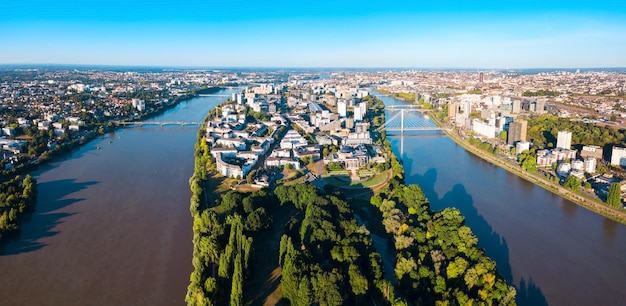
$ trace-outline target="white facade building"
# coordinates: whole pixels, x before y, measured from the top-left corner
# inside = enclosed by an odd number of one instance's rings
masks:
[[[612,151],[611,160],[611,165],[616,166],[626,166],[626,148],[618,147],[613,147]]]
[[[485,137],[490,138],[494,138],[495,136],[496,131],[496,127],[492,125],[490,125],[479,120],[475,119],[473,122],[472,127],[473,131],[478,134]]]
[[[529,150],[530,148],[530,142],[526,141],[518,141],[516,144],[516,155],[518,155],[525,151]]]
[[[138,99],[132,99],[132,106],[139,111],[144,111],[145,109],[145,101]]]
[[[364,113],[360,107],[355,107],[354,110],[354,120],[357,121],[362,121]]]
[[[594,173],[596,172],[597,162],[596,158],[592,157],[588,157],[590,158],[585,159],[584,164],[584,171],[588,173]]]
[[[576,160],[571,162],[571,167],[573,170],[577,170],[580,171],[584,170],[584,162],[581,160]]]
[[[341,117],[346,117],[347,109],[347,105],[345,101],[339,101],[337,104],[338,113],[340,116]]]
[[[571,143],[572,133],[568,131],[558,131],[557,144],[556,148],[571,149]]]
[[[297,131],[293,130],[289,130],[283,138],[280,143],[280,148],[285,149],[293,149],[299,147],[308,145],[308,143],[304,137],[300,135]]]

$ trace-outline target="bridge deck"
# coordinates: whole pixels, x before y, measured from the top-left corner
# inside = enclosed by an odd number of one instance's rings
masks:
[[[146,125],[158,125],[162,126],[167,125],[178,125],[182,126],[189,125],[194,125],[199,126],[203,124],[203,122],[185,121],[114,121],[115,124],[124,126],[135,125],[141,126]]]

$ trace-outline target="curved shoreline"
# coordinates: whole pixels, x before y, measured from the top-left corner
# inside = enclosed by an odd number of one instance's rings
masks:
[[[429,116],[431,120],[437,124],[449,138],[472,154],[501,168],[508,172],[550,192],[572,202],[593,212],[620,223],[626,225],[626,212],[622,210],[610,207],[596,200],[590,199],[562,187],[546,180],[542,177],[523,171],[520,167],[516,168],[485,152],[473,147],[465,141],[444,128],[443,124],[434,116]]]

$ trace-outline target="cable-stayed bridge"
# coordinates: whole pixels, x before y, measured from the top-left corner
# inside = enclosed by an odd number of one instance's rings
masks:
[[[423,115],[419,114],[420,107],[413,105],[391,105],[385,107],[386,110],[390,110],[393,115],[389,118],[385,120],[385,124],[379,129],[387,131],[398,131],[402,133],[406,131],[433,131],[442,130],[436,124]]]
[[[421,106],[405,104],[398,105],[386,105],[385,109],[391,112],[391,116],[385,120],[385,124],[378,129],[388,132],[394,131],[396,132],[400,132],[400,157],[401,159],[404,152],[404,144],[405,132],[416,131],[438,131],[443,130],[427,117],[421,114]]]
[[[187,121],[113,121],[116,125],[121,126],[137,126],[141,127],[145,125],[157,125],[162,127],[168,125],[176,125],[183,126],[190,125],[199,126],[203,124],[203,122]]]

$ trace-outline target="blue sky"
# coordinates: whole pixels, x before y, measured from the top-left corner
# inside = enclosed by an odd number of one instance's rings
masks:
[[[198,1],[98,0],[68,1],[0,0],[0,63],[8,64],[23,63],[234,67],[401,67],[424,68],[557,68],[626,67],[626,1],[493,1],[274,1],[210,0]]]

